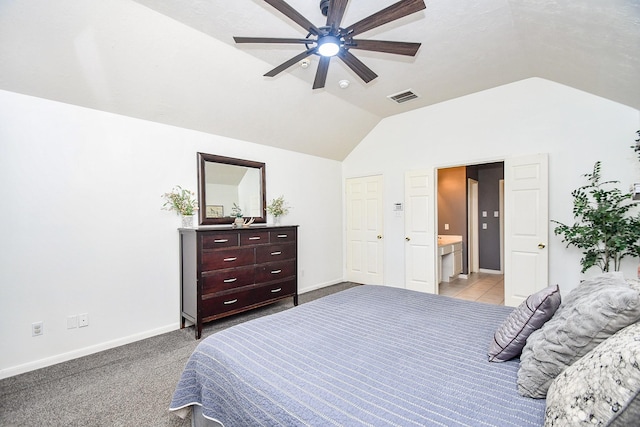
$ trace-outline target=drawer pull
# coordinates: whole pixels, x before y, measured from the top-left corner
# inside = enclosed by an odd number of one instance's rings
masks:
[[[273,270],[272,269],[271,274],[278,274],[282,272],[282,270],[280,269],[278,270]]]
[[[283,253],[280,251],[274,251],[276,252],[271,252],[272,257],[273,256],[280,255]]]
[[[259,240],[262,238],[258,236],[253,236],[255,237],[249,237],[249,240]]]
[[[230,305],[235,303],[239,300],[236,299],[232,299],[234,300],[224,301],[223,304],[228,305]]]
[[[216,239],[215,238],[214,243],[224,243],[228,242],[228,239]]]
[[[276,293],[281,291],[282,289],[283,288],[279,288],[275,289],[273,289],[272,288],[271,293]]]
[[[226,279],[222,282],[227,283],[232,283],[238,280],[236,279],[238,278],[229,278],[231,279]]]
[[[225,262],[229,262],[237,260],[237,257],[230,257],[228,258],[224,258],[223,261]]]
[[[289,236],[286,234],[281,234],[277,235],[277,238],[286,238]]]

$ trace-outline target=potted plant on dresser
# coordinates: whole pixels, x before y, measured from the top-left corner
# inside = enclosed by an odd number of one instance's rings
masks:
[[[165,193],[161,196],[165,199],[162,209],[176,212],[177,214],[182,216],[182,228],[193,228],[198,206],[197,200],[195,198],[195,193],[180,186],[175,186],[171,192]]]

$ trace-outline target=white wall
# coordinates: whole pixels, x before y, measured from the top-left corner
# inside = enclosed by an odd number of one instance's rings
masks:
[[[179,327],[179,273],[177,228],[181,220],[172,212],[161,210],[162,194],[177,185],[197,190],[196,151],[266,162],[267,200],[283,194],[293,208],[282,224],[299,224],[299,290],[303,292],[338,282],[342,279],[341,166],[339,162],[231,139],[64,104],[0,90],[0,233],[2,245],[0,261],[0,341],[4,344],[0,353],[0,378],[8,376],[175,329]],[[89,313],[89,328],[66,329],[67,315]],[[31,337],[31,322],[44,321],[44,336]]]
[[[549,152],[550,195],[550,218],[572,224],[572,190],[586,183],[582,175],[591,171],[596,160],[603,162],[603,179],[620,180],[625,190],[633,182],[640,182],[640,164],[631,148],[640,125],[640,115],[637,110],[564,86],[541,79],[533,78],[384,119],[343,162],[343,173],[346,178],[377,174],[384,174],[385,231],[385,283],[395,286],[404,287],[404,222],[402,217],[396,217],[392,210],[393,202],[404,202],[404,171],[500,160],[513,156]],[[579,251],[566,248],[550,225],[549,250],[550,283],[558,283],[564,292],[576,286],[580,278]],[[634,278],[639,259],[628,259],[622,267],[626,275]],[[597,270],[590,270],[587,275],[595,274]]]

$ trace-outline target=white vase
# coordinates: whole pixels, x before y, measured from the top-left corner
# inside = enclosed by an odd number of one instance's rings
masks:
[[[234,219],[234,224],[238,227],[242,227],[244,224],[244,218],[242,217],[236,217],[235,221]]]
[[[194,228],[195,216],[196,215],[182,215],[182,228]]]
[[[276,226],[280,226],[281,224],[281,216],[274,216],[273,221],[273,225]]]

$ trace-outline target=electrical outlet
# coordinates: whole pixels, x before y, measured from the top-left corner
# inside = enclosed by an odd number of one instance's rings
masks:
[[[482,229],[485,229],[486,231],[487,227],[487,223],[482,223]]]
[[[71,329],[79,327],[78,326],[78,316],[76,315],[71,315],[67,317],[67,329]]]
[[[79,314],[78,317],[78,327],[87,327],[89,324],[88,318],[88,314],[86,313],[82,314]]]
[[[40,322],[36,322],[32,323],[32,336],[38,336],[43,335],[43,321],[38,321]]]
[[[449,224],[444,224],[444,228],[445,230],[449,230]]]

